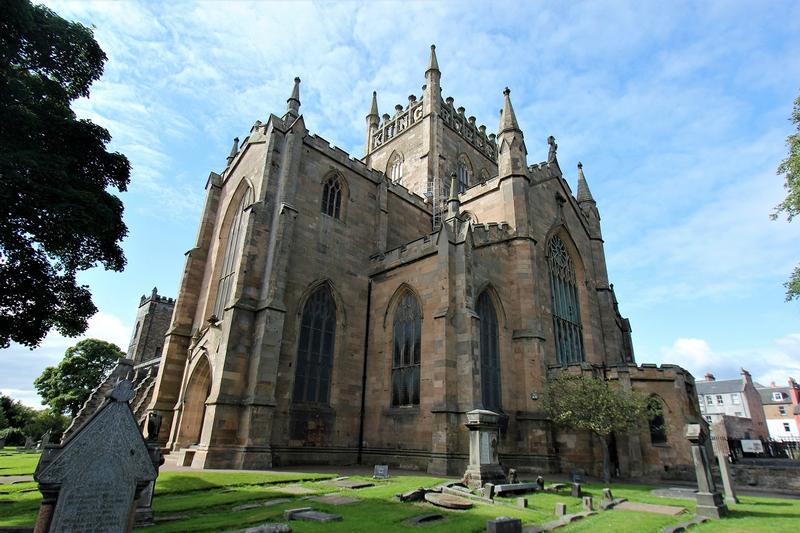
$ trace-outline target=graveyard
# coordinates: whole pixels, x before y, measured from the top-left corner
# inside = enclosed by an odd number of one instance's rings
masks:
[[[369,475],[340,478],[334,473],[285,472],[230,472],[176,471],[166,469],[158,475],[153,503],[154,524],[137,530],[154,533],[236,531],[266,523],[288,523],[295,532],[396,531],[408,532],[418,529],[434,531],[486,531],[487,521],[503,516],[519,518],[524,527],[541,526],[560,520],[554,511],[562,503],[567,516],[584,512],[583,497],[592,497],[596,513],[559,527],[557,531],[659,531],[691,520],[695,511],[695,499],[667,498],[651,494],[652,486],[614,483],[611,487],[615,499],[626,499],[629,504],[645,504],[686,509],[674,516],[621,508],[600,510],[604,484],[590,482],[581,486],[582,498],[572,497],[570,483],[555,491],[495,496],[493,504],[470,498],[471,507],[462,511],[438,507],[424,500],[401,502],[397,496],[421,487],[432,488],[457,480],[417,475],[399,475],[391,470],[389,479],[374,479]],[[33,526],[39,509],[41,496],[36,483],[31,479],[40,455],[7,447],[0,456],[0,526]],[[729,505],[729,516],[691,527],[691,531],[705,532],[724,531],[794,531],[800,515],[800,500],[745,496],[739,495],[740,503]],[[307,508],[337,516],[339,520],[324,522],[284,519],[286,510]],[[536,477],[521,476],[520,482],[533,482]],[[432,520],[425,521],[425,515],[440,515]],[[418,526],[413,521],[420,516],[424,518]],[[548,479],[545,490],[555,484]],[[526,499],[527,507],[522,507],[520,498]]]

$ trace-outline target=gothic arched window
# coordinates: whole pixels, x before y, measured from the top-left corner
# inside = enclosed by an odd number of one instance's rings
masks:
[[[470,178],[472,171],[470,162],[465,155],[461,155],[458,160],[457,173],[458,193],[461,194],[465,192],[469,185]]]
[[[341,205],[342,187],[339,178],[334,175],[329,178],[324,184],[323,188],[322,205],[322,212],[334,218],[340,219]]]
[[[499,357],[498,324],[496,312],[488,293],[485,291],[478,297],[476,309],[480,320],[481,388],[483,408],[491,410],[500,410],[501,406],[500,365]]]
[[[252,189],[248,187],[242,197],[229,229],[220,275],[213,313],[220,320],[225,308],[229,301],[235,282],[236,267],[239,260],[240,250],[243,238],[244,216],[244,210],[253,203],[253,194]]]
[[[336,311],[335,304],[328,287],[324,286],[316,290],[308,299],[304,307],[301,323],[296,364],[293,403],[306,403],[329,404],[329,397],[336,328]]]
[[[657,414],[652,415],[649,421],[649,427],[651,442],[653,444],[665,444],[667,441],[667,437],[665,421],[663,413],[663,405],[654,395],[650,400],[650,411]]]
[[[394,153],[389,161],[388,168],[388,173],[390,178],[392,182],[396,183],[400,182],[403,176],[403,160],[402,156],[398,153]]]
[[[394,407],[419,405],[420,399],[420,363],[421,341],[421,316],[419,306],[415,297],[410,291],[406,291],[401,297],[396,309],[393,324],[392,392],[392,400],[391,405]]]
[[[578,290],[574,264],[562,240],[557,236],[553,236],[548,243],[549,269],[551,286],[553,323],[557,360],[561,364],[580,362],[584,360],[582,329],[578,304]]]

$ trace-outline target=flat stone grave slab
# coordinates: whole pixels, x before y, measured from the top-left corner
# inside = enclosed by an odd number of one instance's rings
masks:
[[[668,488],[656,489],[651,490],[651,494],[655,496],[667,498],[684,499],[694,501],[696,496],[696,490],[692,488],[678,487],[672,487]]]
[[[329,494],[327,495],[309,498],[312,501],[325,504],[336,505],[344,505],[349,504],[356,503],[361,501],[361,499],[353,497],[348,496],[344,496],[333,494]]]
[[[34,480],[33,476],[29,475],[23,475],[21,476],[0,476],[0,484],[14,484],[28,482],[33,482]]]
[[[441,520],[445,518],[443,515],[436,513],[425,513],[427,514],[418,515],[410,518],[406,520],[406,523],[413,526],[422,525]]]
[[[626,501],[616,505],[614,509],[653,513],[671,516],[676,516],[686,511],[686,508],[672,506],[658,505],[643,503]]]
[[[272,490],[283,493],[295,495],[304,495],[315,494],[319,492],[318,490],[312,489],[298,485],[286,485],[288,486],[276,487],[270,488]]]
[[[493,486],[495,495],[522,493],[532,492],[536,491],[538,487],[536,483],[516,483],[512,484],[501,484]]]
[[[408,502],[419,501],[423,500],[427,490],[423,488],[417,488],[398,495],[397,496],[401,502]]]
[[[238,505],[232,508],[232,512],[238,512],[251,509],[265,507],[291,502],[292,500],[288,498],[275,498],[267,500],[246,503],[244,504]]]
[[[326,522],[341,521],[343,516],[334,514],[317,511],[309,507],[292,509],[284,511],[284,520],[303,520],[319,522]]]
[[[342,480],[337,480],[331,481],[331,484],[340,488],[355,489],[370,487],[374,486],[374,483],[363,481],[354,480],[346,479]]]
[[[441,507],[450,509],[463,510],[473,507],[473,503],[467,499],[459,496],[443,493],[434,493],[433,492],[425,494],[425,500],[434,505]]]
[[[292,533],[292,529],[288,524],[280,523],[265,523],[260,525],[238,530],[225,532],[226,533]]]

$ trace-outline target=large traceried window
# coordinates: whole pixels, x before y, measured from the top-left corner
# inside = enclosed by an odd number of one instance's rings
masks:
[[[557,236],[553,236],[548,245],[552,303],[552,311],[557,360],[561,365],[584,361],[584,353],[582,335],[582,329],[578,304],[578,291],[574,264],[562,240]]]
[[[341,212],[341,206],[342,186],[338,177],[334,175],[329,178],[324,184],[323,188],[322,205],[322,212],[334,218],[339,219]]]
[[[392,392],[392,407],[410,406],[419,405],[420,399],[420,363],[421,341],[421,316],[419,306],[415,297],[409,290],[401,296],[395,312],[393,326]]]
[[[213,313],[218,319],[222,319],[223,312],[230,299],[235,282],[235,275],[244,233],[244,210],[253,203],[253,194],[252,189],[248,187],[241,200],[230,226],[221,270]]]
[[[398,153],[394,153],[391,157],[389,161],[388,168],[388,173],[391,180],[395,183],[399,183],[403,176],[403,160],[402,156]]]
[[[499,411],[501,407],[501,395],[499,349],[498,332],[498,324],[496,312],[488,293],[484,291],[478,298],[476,309],[480,320],[481,388],[483,408],[490,410]]]
[[[336,311],[335,304],[328,287],[322,286],[311,295],[304,306],[300,330],[294,387],[293,403],[301,403],[329,404],[329,399],[336,327]]]

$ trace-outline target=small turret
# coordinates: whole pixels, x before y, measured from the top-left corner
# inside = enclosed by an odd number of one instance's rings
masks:
[[[423,89],[423,93],[424,111],[426,114],[438,110],[440,106],[441,96],[441,75],[435,50],[435,46],[432,43],[428,67],[425,73],[426,83]]]
[[[230,165],[232,161],[235,157],[238,152],[239,146],[239,138],[235,137],[233,141],[233,144],[230,152],[228,157],[227,158],[227,164]]]
[[[448,219],[457,218],[460,213],[460,201],[458,197],[458,188],[457,173],[451,173],[450,192],[447,202],[448,214]]]
[[[594,204],[596,203],[592,196],[587,183],[582,169],[583,167],[582,163],[579,161],[577,165],[578,169],[578,178],[577,191],[576,198],[579,204],[587,202]]]
[[[600,224],[600,215],[595,201],[589,189],[583,170],[582,162],[578,162],[578,178],[576,198],[580,209],[589,224],[590,232],[593,238],[602,239],[602,234]]]
[[[294,83],[291,95],[287,100],[287,112],[283,119],[290,118],[295,118],[299,117],[299,108],[301,104],[299,97],[299,85],[301,81],[299,77],[294,77]]]
[[[507,86],[503,92],[504,98],[504,103],[500,118],[499,131],[497,138],[498,148],[498,171],[500,176],[520,175],[527,176],[527,151],[525,146],[523,134],[519,127],[510,99],[510,90]]]
[[[365,154],[369,154],[371,147],[371,141],[373,134],[377,131],[380,120],[380,116],[378,111],[377,96],[377,92],[373,90],[370,111],[366,117],[367,127],[367,132],[365,144]]]

